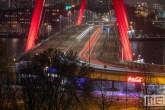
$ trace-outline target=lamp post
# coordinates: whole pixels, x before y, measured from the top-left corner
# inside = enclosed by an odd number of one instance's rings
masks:
[[[92,24],[92,20],[93,16],[92,17],[93,13],[94,12],[90,11],[90,21]]]
[[[76,16],[77,10],[74,10],[74,27],[76,25],[76,21],[77,15]]]
[[[93,12],[93,24],[94,22],[95,16],[95,12]]]
[[[132,30],[133,29],[132,24],[132,20],[130,23],[130,29]]]
[[[94,23],[95,12],[92,12],[92,22]]]
[[[90,13],[89,15],[90,10],[87,10],[87,24],[89,22],[90,18]]]
[[[134,30],[135,30],[135,22],[132,22],[131,20],[130,25],[131,29]]]
[[[89,32],[89,68],[90,66],[90,28],[88,26]]]
[[[164,49],[165,46],[164,44],[165,42],[165,41],[163,41],[163,66],[164,64],[164,59],[165,61],[164,57],[165,53],[164,51],[165,47]]]
[[[142,30],[140,30],[140,37],[142,37]]]
[[[48,34],[48,39],[49,37],[49,24],[47,24]]]
[[[110,21],[110,15],[111,14],[107,13],[108,24]]]
[[[68,17],[68,35],[69,33],[69,27],[70,23],[71,11],[68,11],[68,15],[67,13]]]
[[[49,65],[51,69],[51,57],[48,57],[50,62],[50,65]]]
[[[128,78],[127,73],[127,67],[126,69],[126,110],[127,110],[127,91],[128,87],[127,82],[127,76]]]
[[[59,26],[60,30],[60,43],[61,41],[61,21],[62,15],[58,16],[60,17],[60,28]]]
[[[48,38],[50,36],[50,32],[52,28],[51,25],[48,25]]]

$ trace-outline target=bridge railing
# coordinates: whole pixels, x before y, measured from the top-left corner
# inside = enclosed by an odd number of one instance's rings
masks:
[[[120,61],[120,65],[121,64],[125,66],[136,68],[145,68],[143,69],[147,68],[155,70],[160,70],[165,71],[165,65],[152,64],[146,63],[141,63],[130,61],[129,61],[123,60],[125,61]]]

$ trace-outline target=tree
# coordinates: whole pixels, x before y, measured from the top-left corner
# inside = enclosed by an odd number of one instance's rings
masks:
[[[2,110],[5,105],[6,103],[7,105],[6,101],[8,97],[9,96],[5,95],[5,92],[7,91],[5,91],[10,82],[11,80],[12,82],[13,76],[13,72],[12,63],[9,63],[10,59],[8,52],[8,47],[6,42],[2,39],[0,39],[0,107]],[[6,89],[5,87],[6,85]]]
[[[8,49],[7,44],[4,40],[0,39],[0,73],[1,75],[4,74],[7,69],[9,57],[8,53],[7,49],[8,51],[7,47]],[[2,79],[2,78],[1,77],[1,79]]]
[[[118,102],[119,101],[117,95],[116,97],[115,91],[119,91],[117,89],[112,86],[113,87],[110,87],[111,83],[113,85],[112,83],[114,82],[112,81],[101,80],[103,79],[94,81],[95,87],[95,91],[93,95],[93,100],[92,100],[95,106],[96,107],[100,109],[101,110],[107,110],[117,108],[119,107]]]
[[[86,96],[90,96],[93,89],[92,88],[92,83],[91,79],[87,78],[91,74],[88,74],[92,72],[92,69],[85,66],[81,67],[79,66],[80,64],[77,58],[77,53],[72,52],[74,51],[69,51],[65,54],[60,50],[50,48],[38,55],[35,55],[28,61],[20,63],[18,67],[17,68],[17,74],[21,77],[20,82],[22,94],[23,104],[23,108],[26,109],[31,109],[36,110],[34,109],[62,110],[72,110],[78,108],[84,109],[83,102],[82,98]],[[55,72],[51,72],[46,70],[51,69],[57,70]]]
[[[154,13],[150,13],[149,15],[148,13],[147,19],[150,21],[154,21],[155,19],[155,14]]]

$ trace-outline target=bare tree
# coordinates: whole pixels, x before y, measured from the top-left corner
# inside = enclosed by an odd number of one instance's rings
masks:
[[[17,73],[20,79],[20,83],[22,94],[23,105],[23,109],[31,109],[36,110],[34,109],[62,110],[68,110],[79,109],[84,107],[82,103],[82,97],[89,96],[91,95],[92,90],[92,86],[91,79],[87,78],[90,74],[88,73],[92,72],[92,69],[84,66],[80,67],[79,61],[77,59],[77,54],[72,51],[69,51],[65,54],[60,51],[55,49],[49,48],[49,49],[38,55],[33,55],[35,56],[31,60],[24,62],[17,67]],[[50,69],[57,70],[54,72],[48,71],[46,70]]]
[[[8,49],[9,51],[8,46],[5,40],[0,39],[0,109],[3,109],[8,107],[10,106],[8,106],[10,102],[9,99],[9,94],[8,96],[9,90],[9,85],[12,81],[13,83],[15,79],[13,69],[13,63],[10,58],[8,51]]]
[[[100,109],[101,110],[107,110],[111,109],[116,108],[116,104],[117,103],[114,103],[118,101],[118,97],[117,97],[115,92],[118,90],[116,89],[115,88],[110,86],[112,83],[112,81],[100,80],[98,81],[94,81],[95,87],[95,91],[93,95],[93,102],[95,106],[96,107]]]

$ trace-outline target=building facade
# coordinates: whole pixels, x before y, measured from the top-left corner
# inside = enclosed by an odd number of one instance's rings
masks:
[[[27,34],[28,33],[31,20],[33,11],[33,8],[18,8],[16,9],[0,10],[0,33],[23,33]],[[72,10],[66,10],[65,7],[56,8],[44,7],[40,23],[40,29],[39,34],[47,34],[48,32],[53,34],[54,33],[61,30],[61,29],[66,27],[67,25],[71,25],[73,20],[73,16],[74,11]],[[76,15],[78,14],[74,15],[74,16],[78,16]],[[60,28],[59,26],[60,24]]]

